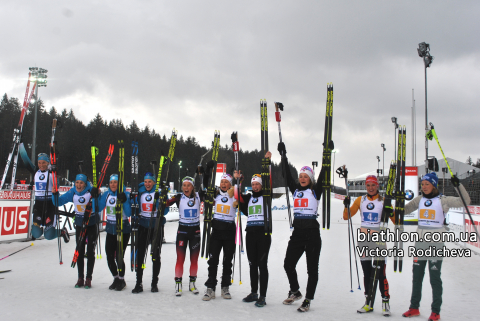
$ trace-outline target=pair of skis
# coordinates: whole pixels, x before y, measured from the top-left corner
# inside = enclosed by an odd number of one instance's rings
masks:
[[[171,137],[169,152],[166,158],[162,155],[160,159],[159,171],[157,178],[157,193],[159,190],[159,200],[160,200],[158,209],[157,220],[155,226],[153,239],[151,249],[151,255],[153,261],[160,260],[160,254],[161,246],[164,236],[164,231],[163,222],[164,214],[166,207],[166,203],[168,196],[168,188],[167,184],[168,180],[169,168],[174,156],[177,138],[177,131],[173,129]],[[166,163],[167,169],[164,184],[162,184],[162,169]]]
[[[204,258],[204,257],[208,259],[209,255],[210,236],[211,232],[211,226],[213,215],[213,206],[216,188],[215,183],[216,174],[217,170],[217,166],[218,156],[220,144],[220,131],[215,130],[214,135],[214,139],[212,143],[212,156],[213,166],[212,171],[209,176],[210,180],[207,187],[207,193],[205,201],[204,224],[203,235],[201,247],[201,257]]]
[[[271,159],[266,157],[266,153],[269,151],[268,136],[268,123],[267,100],[260,100],[261,129],[261,144],[262,166],[261,178],[262,178],[263,203],[264,225],[265,231],[265,235],[272,235],[271,198],[272,194],[271,183]]]
[[[123,203],[119,199],[119,195],[124,192],[124,179],[125,175],[124,170],[124,140],[118,140],[119,148],[119,167],[117,193],[117,197],[115,209],[116,219],[117,246],[116,257],[117,255],[117,264],[119,272],[123,271],[124,268],[123,263]]]
[[[86,235],[88,225],[91,217],[92,211],[92,200],[91,198],[86,207],[84,214],[84,219],[82,223],[82,227],[77,244],[72,261],[71,266],[73,268],[75,267],[79,256],[79,250],[82,245],[84,239]],[[114,145],[110,144],[109,148],[108,153],[104,162],[100,175],[98,179],[97,186],[101,186],[105,177],[108,166],[113,155]],[[94,171],[96,174],[96,167]]]
[[[132,229],[130,243],[131,241],[131,272],[136,271],[136,251],[137,243],[138,221],[138,213],[139,209],[138,194],[138,170],[139,166],[138,159],[138,141],[133,140],[132,143],[131,169],[131,176],[132,186],[130,196],[131,200],[132,216],[131,221]]]
[[[23,105],[19,122],[17,126],[14,130],[13,138],[12,149],[8,156],[5,168],[4,173],[0,182],[0,189],[3,189],[4,185],[6,181],[9,169],[13,161],[11,181],[10,188],[13,190],[15,183],[16,173],[20,148],[23,126],[24,119],[37,84],[36,77],[33,84],[30,94],[29,93],[31,78],[32,75],[30,71],[28,78],[27,85]]]
[[[406,130],[405,126],[399,126],[398,131],[398,142],[397,165],[397,169],[395,185],[395,233],[402,233],[404,230],[405,199],[405,171],[406,137]],[[397,272],[397,267],[400,274],[402,271],[403,261],[401,256],[394,256],[394,272]],[[403,249],[403,242],[396,239],[393,246],[401,250]]]
[[[244,254],[243,241],[242,225],[241,216],[240,206],[241,190],[241,178],[237,178],[237,189],[236,193],[238,196],[237,217],[236,228],[235,243],[238,247],[239,251],[239,283],[242,284],[241,277],[241,256],[240,254]],[[235,165],[235,170],[239,176],[240,175],[239,168],[239,149],[238,132],[233,132],[231,136],[232,142],[232,148],[234,153]],[[235,251],[234,253],[233,272],[235,265]],[[232,272],[232,283],[233,285],[234,274]]]
[[[55,136],[57,124],[57,119],[53,119],[52,124],[52,132],[50,144],[50,163],[51,167],[50,171],[52,175],[53,184],[52,189],[58,192],[57,170],[57,163],[56,146],[57,142],[55,140]],[[56,231],[58,236],[60,236],[61,231],[59,217],[58,207],[55,206],[55,211],[56,223]],[[57,236],[57,240],[59,255],[59,264],[62,265],[63,261],[61,243],[61,238]],[[57,203],[58,201],[58,193],[56,195],[52,195],[53,198],[54,196]],[[42,214],[42,216],[45,215],[45,209]],[[47,190],[49,185],[47,179]]]
[[[322,168],[324,172],[324,177],[322,183],[323,190],[322,211],[322,225],[323,229],[330,228],[331,197],[331,176],[332,152],[334,148],[334,144],[332,138],[332,130],[333,108],[333,84],[329,83],[327,86],[327,99],[326,106],[325,127],[324,132],[323,155]]]
[[[289,219],[290,229],[293,230],[292,216],[291,213],[290,202],[289,189],[287,181],[286,167],[288,166],[288,161],[286,155],[286,151],[282,151],[281,153],[282,173],[283,178],[284,176],[285,191],[287,206],[288,215]],[[275,102],[275,107],[276,111],[275,114],[276,120],[278,124],[279,138],[279,140],[282,144],[283,140],[282,141],[281,127],[280,123],[281,121],[281,115],[280,111],[284,111],[284,107],[283,104],[279,102]]]
[[[389,216],[386,214],[390,212],[386,209],[391,209],[394,196],[393,192],[395,183],[396,172],[397,172],[395,163],[393,161],[390,166],[389,174],[385,193],[385,197],[382,212],[380,227],[381,230],[385,230],[387,228]],[[375,299],[376,291],[378,284],[379,277],[379,273],[384,273],[379,269],[381,268],[380,263],[386,259],[383,257],[376,257],[373,261],[373,267],[374,271],[371,275],[369,280],[370,284],[369,292],[367,294],[366,304],[371,308],[373,308]],[[377,246],[384,246],[386,243],[377,243]]]

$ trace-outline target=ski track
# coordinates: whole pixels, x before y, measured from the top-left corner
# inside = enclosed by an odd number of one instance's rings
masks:
[[[75,241],[73,235],[69,244],[62,243],[64,265],[58,265],[57,241],[37,240],[32,247],[0,261],[0,270],[13,269],[1,276],[6,278],[0,281],[0,309],[3,320],[85,320],[85,312],[90,320],[131,319],[141,320],[158,317],[170,319],[218,320],[227,318],[231,320],[289,320],[293,318],[305,320],[386,320],[381,314],[381,301],[377,291],[375,312],[360,316],[356,311],[364,304],[363,287],[363,274],[358,260],[361,292],[358,287],[354,260],[352,264],[353,272],[353,294],[350,290],[347,223],[341,219],[343,205],[341,201],[332,198],[332,225],[330,230],[321,230],[322,246],[319,268],[319,281],[315,297],[309,312],[301,314],[296,311],[302,301],[297,301],[291,307],[281,304],[286,297],[289,289],[287,277],[283,269],[283,262],[290,233],[287,219],[284,214],[278,214],[273,223],[272,246],[269,257],[269,284],[267,296],[267,306],[258,309],[253,303],[245,303],[240,300],[250,292],[248,261],[246,254],[242,255],[242,285],[239,285],[238,254],[235,269],[235,280],[231,288],[232,300],[224,300],[220,295],[220,285],[216,290],[216,299],[209,302],[201,301],[207,276],[207,261],[200,258],[197,285],[201,293],[196,296],[188,291],[189,256],[187,255],[184,267],[183,297],[175,297],[174,269],[176,257],[175,244],[164,244],[162,250],[162,263],[158,293],[150,293],[152,266],[149,259],[143,278],[144,292],[136,295],[131,293],[135,283],[135,274],[130,271],[129,259],[130,249],[126,252],[127,271],[126,276],[127,288],[121,292],[107,290],[113,279],[108,268],[104,251],[105,233],[101,233],[102,259],[96,259],[91,290],[73,288],[77,278],[77,270],[70,267],[75,247]],[[480,293],[476,276],[476,267],[480,266],[480,257],[473,254],[471,258],[446,259],[443,265],[443,302],[441,314],[442,320],[477,320],[473,309]],[[387,276],[390,287],[392,320],[407,320],[400,315],[408,309],[411,292],[412,272],[412,259],[407,257],[404,261],[403,273],[394,273],[391,259],[387,265]],[[427,270],[423,286],[423,296],[420,309],[421,315],[414,320],[422,321],[429,319],[432,296]],[[304,255],[297,265],[301,293],[305,296],[307,275]],[[13,242],[9,244],[0,244],[0,258],[23,247],[29,243]],[[174,241],[178,222],[168,222],[165,229],[167,241]],[[353,218],[355,228],[359,226],[359,215]],[[221,266],[219,268],[219,281],[221,276]],[[408,231],[416,228],[407,226]]]

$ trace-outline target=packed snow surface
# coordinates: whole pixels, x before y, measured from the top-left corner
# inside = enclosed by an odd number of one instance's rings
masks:
[[[302,302],[300,300],[291,306],[281,304],[290,289],[283,267],[283,262],[290,233],[286,211],[274,211],[272,242],[269,258],[269,283],[266,307],[256,308],[253,303],[244,303],[241,299],[250,293],[249,268],[246,254],[241,255],[243,285],[239,285],[239,258],[237,254],[234,282],[230,289],[232,300],[221,299],[219,284],[216,291],[216,299],[209,302],[202,301],[203,285],[207,278],[207,260],[199,259],[197,286],[201,292],[196,296],[188,291],[189,262],[188,255],[184,267],[183,296],[175,297],[174,267],[176,260],[175,244],[163,244],[162,261],[158,293],[150,293],[152,266],[149,259],[143,278],[144,292],[139,294],[131,294],[135,281],[135,275],[128,266],[126,274],[127,288],[121,292],[108,290],[113,278],[107,266],[106,256],[102,247],[103,258],[96,260],[91,289],[74,288],[77,278],[77,270],[70,267],[75,247],[75,241],[73,235],[69,244],[62,244],[64,265],[58,265],[57,241],[37,240],[32,247],[0,261],[0,270],[13,270],[0,276],[0,302],[1,320],[151,320],[159,318],[163,320],[374,320],[386,319],[381,315],[381,300],[377,294],[374,312],[362,316],[355,311],[364,304],[363,285],[363,274],[358,260],[361,290],[358,290],[355,262],[352,262],[353,274],[353,294],[350,290],[347,223],[342,220],[342,202],[332,198],[332,224],[330,230],[321,230],[322,247],[319,266],[319,280],[315,297],[309,312],[301,314],[296,310]],[[478,269],[480,265],[480,257],[473,255],[469,258],[446,259],[442,268],[443,290],[442,320],[478,320],[478,314],[475,309],[480,292],[478,278]],[[406,320],[400,315],[409,308],[412,278],[412,258],[405,257],[403,273],[394,273],[391,259],[387,265],[387,276],[390,286],[391,320]],[[414,320],[427,320],[431,312],[430,308],[432,297],[427,270],[423,286],[423,296],[420,309],[421,315]],[[301,293],[305,294],[307,278],[305,255],[297,265]],[[22,242],[14,242],[0,245],[1,258],[29,244]],[[168,222],[165,229],[167,242],[174,242],[178,223]],[[359,225],[359,215],[353,218],[355,230]],[[105,244],[105,231],[101,235],[101,246]],[[126,259],[130,254],[131,249],[127,248]],[[414,232],[415,227],[405,227]],[[456,248],[451,243],[448,248]],[[221,267],[217,276],[221,277]],[[244,217],[243,226],[247,223]]]

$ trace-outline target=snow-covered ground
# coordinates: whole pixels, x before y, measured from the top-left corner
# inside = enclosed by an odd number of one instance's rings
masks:
[[[102,259],[96,261],[91,290],[77,289],[73,286],[77,279],[77,270],[70,267],[75,245],[74,239],[63,245],[64,265],[58,265],[57,241],[37,240],[33,246],[0,262],[0,270],[13,270],[0,276],[0,307],[1,320],[142,320],[157,318],[164,320],[291,320],[295,319],[314,320],[374,320],[385,319],[381,314],[381,300],[377,299],[374,314],[360,315],[355,312],[364,304],[362,272],[359,265],[362,291],[358,290],[354,264],[354,293],[350,291],[347,224],[341,219],[342,201],[332,199],[332,229],[321,231],[323,243],[319,269],[319,281],[315,298],[308,313],[301,314],[295,310],[301,302],[288,307],[282,304],[289,290],[288,281],[283,268],[285,252],[290,233],[285,211],[274,211],[275,218],[273,226],[272,245],[269,258],[270,275],[266,306],[262,309],[241,301],[250,292],[247,256],[242,254],[242,285],[239,285],[238,256],[235,271],[235,281],[231,288],[232,300],[223,300],[217,287],[217,299],[204,303],[201,298],[207,276],[207,261],[200,258],[197,284],[202,293],[196,296],[188,292],[188,255],[185,263],[184,282],[184,293],[182,297],[174,297],[174,268],[176,257],[175,244],[163,244],[162,265],[159,284],[159,293],[150,293],[151,265],[149,260],[144,276],[144,292],[136,295],[131,293],[135,280],[135,274],[128,269],[126,274],[127,288],[121,292],[107,290],[113,279],[108,269],[104,251]],[[478,313],[475,309],[480,293],[478,277],[480,264],[480,256],[468,258],[447,259],[442,268],[443,289],[442,320],[478,320]],[[403,273],[393,273],[393,265],[390,261],[387,266],[387,275],[390,285],[392,320],[406,320],[400,315],[409,308],[412,277],[411,273],[412,259],[406,257]],[[423,297],[420,309],[422,315],[415,320],[427,320],[430,313],[431,289],[426,271],[423,289]],[[13,241],[9,244],[0,244],[0,258],[29,244]],[[305,294],[307,275],[304,255],[297,267],[302,294]],[[166,226],[166,241],[174,241],[177,227],[177,222],[169,222]],[[355,227],[359,225],[358,214],[354,219]],[[105,233],[101,233],[101,242],[104,247]]]

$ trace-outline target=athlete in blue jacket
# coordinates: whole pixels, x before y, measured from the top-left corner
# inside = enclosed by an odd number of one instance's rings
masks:
[[[128,219],[131,215],[131,211],[130,192],[118,193],[118,174],[114,174],[110,176],[109,185],[109,189],[102,194],[99,201],[98,212],[101,213],[106,209],[106,220],[107,218],[106,230],[107,234],[105,244],[105,251],[107,255],[107,261],[109,269],[114,277],[114,281],[109,287],[110,290],[122,291],[126,286],[124,278],[126,268],[124,260],[122,260],[123,269],[118,272],[118,264],[116,252],[118,248],[117,239],[116,216],[116,212],[115,208],[118,200],[122,202],[123,227],[122,232],[123,258],[130,238],[131,226]]]

